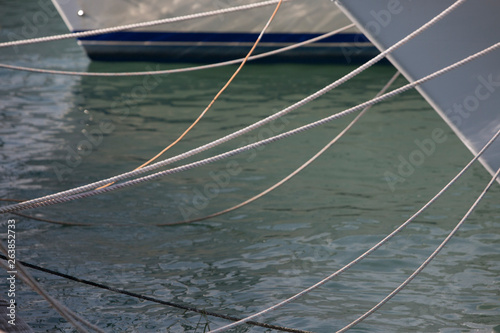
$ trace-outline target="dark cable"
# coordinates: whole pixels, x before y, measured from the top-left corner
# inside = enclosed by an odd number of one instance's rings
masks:
[[[231,321],[239,321],[241,318],[216,313],[200,309],[193,307],[162,300],[128,291],[112,287],[99,283],[79,278],[45,268],[32,264],[23,261],[17,260],[17,262],[27,267],[53,275],[102,289],[108,290],[113,292],[156,303],[169,306],[188,311],[219,318],[225,319]],[[247,324],[276,330],[285,332],[300,333],[311,333],[313,332],[296,329],[288,328],[280,326],[253,321],[249,321]],[[6,256],[0,253],[0,259],[8,260]]]

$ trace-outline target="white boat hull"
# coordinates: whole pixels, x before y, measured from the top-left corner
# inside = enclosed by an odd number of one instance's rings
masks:
[[[79,40],[90,58],[100,60],[154,60],[177,61],[208,61],[234,59],[245,55],[255,40],[274,10],[274,5],[264,7],[139,29],[84,38]],[[100,1],[94,0],[52,0],[70,30],[74,32],[91,30],[199,13],[260,2],[257,0],[233,0],[227,3],[222,1],[201,2],[172,0],[168,1],[152,0],[137,1],[115,0]],[[351,23],[330,0],[295,0],[283,4],[278,14],[259,45],[258,53],[272,50],[300,42],[343,27]],[[374,55],[378,52],[355,27],[321,41],[271,58],[272,61],[294,60],[309,61],[335,61],[348,62],[365,59]]]
[[[416,88],[474,154],[478,153],[500,128],[500,52],[497,50]],[[408,80],[412,82],[495,44],[499,42],[500,21],[497,16],[500,11],[500,0],[470,0],[460,6],[443,19],[393,53],[388,57],[392,64],[402,72]],[[338,4],[346,14],[358,27],[382,52],[433,18],[455,2],[455,0],[396,0],[336,0]],[[500,166],[500,140],[496,140],[479,160],[492,175]]]

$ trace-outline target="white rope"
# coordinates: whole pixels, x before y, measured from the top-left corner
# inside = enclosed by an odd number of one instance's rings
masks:
[[[55,198],[45,199],[41,198],[5,207],[0,209],[0,213],[10,212],[29,208],[42,207],[84,198],[127,187],[168,175],[188,170],[221,160],[268,144],[311,129],[337,119],[348,114],[358,111],[366,107],[377,103],[406,91],[462,65],[488,53],[500,47],[500,42],[488,48],[447,67],[418,80],[354,107],[317,121],[275,136],[215,156],[149,175],[100,189],[94,190],[96,186],[91,187],[90,191],[73,195],[65,196],[60,193],[51,196],[58,196]]]
[[[295,176],[312,163],[348,132],[372,106],[368,106],[361,111],[343,130],[313,156],[291,173],[277,183],[249,199],[229,208],[203,217],[190,220],[158,224],[158,226],[169,226],[196,222],[219,216],[240,208],[264,196],[280,186]],[[377,97],[383,94],[394,82],[400,74],[398,70],[376,95]]]
[[[336,81],[313,94],[275,114],[233,133],[212,142],[179,155],[164,160],[143,168],[116,176],[90,184],[17,204],[0,208],[0,213],[3,213],[25,209],[29,207],[43,206],[42,202],[46,204],[53,200],[90,190],[114,182],[139,175],[167,165],[194,155],[231,140],[241,135],[245,134],[294,110],[321,96],[327,92],[342,84],[371,66],[437,22],[448,14],[467,0],[457,0],[454,4],[435,17],[418,29],[369,61]],[[359,109],[353,108],[324,119],[323,121],[327,122],[352,112],[357,111],[369,105],[368,102],[361,105]],[[272,141],[266,140],[260,141],[256,147],[283,138],[283,136],[274,136]],[[423,82],[421,79],[408,86],[405,86],[407,90]],[[117,184],[98,191],[108,191],[122,184]],[[386,98],[385,95],[371,101],[374,104]],[[290,135],[306,130],[302,126],[293,133],[286,135]],[[311,123],[307,129],[320,125],[320,123]],[[219,156],[214,157],[213,161],[224,158]],[[455,64],[458,68],[464,60]],[[427,80],[433,78],[430,75],[423,79]],[[466,61],[469,61],[478,56],[481,56],[481,52],[476,56]],[[247,150],[254,148],[247,146]],[[453,65],[447,68],[452,69]]]
[[[252,9],[279,3],[279,0],[270,0],[261,2],[216,10],[182,16],[151,21],[106,28],[72,33],[53,36],[42,37],[24,40],[15,41],[0,43],[0,48],[7,47],[32,44],[66,39],[75,38],[82,38],[91,36],[128,30],[147,27],[164,24],[189,20],[240,11]],[[291,0],[284,0],[284,2],[293,1]]]
[[[436,249],[414,272],[401,284],[388,295],[381,301],[364,314],[343,328],[337,331],[337,333],[345,332],[362,321],[375,312],[382,306],[403,289],[426,267],[438,254],[451,239],[456,233],[477,206],[496,179],[500,173],[500,168],[499,168],[488,184],[471,207],[456,226]]]
[[[417,217],[437,200],[455,181],[459,179],[497,138],[500,134],[500,129],[496,134],[483,148],[454,178],[417,212],[385,238],[361,255],[340,269],[312,286],[304,290],[283,301],[245,318],[237,322],[221,327],[209,332],[212,333],[221,332],[243,324],[260,316],[262,316],[287,304],[303,296],[325,284],[337,276],[346,271],[350,268],[364,259],[392,238],[401,231]]]
[[[184,68],[161,70],[152,71],[107,73],[99,72],[87,72],[69,71],[34,68],[7,64],[0,64],[0,68],[15,70],[26,71],[44,74],[66,75],[100,77],[112,77],[135,76],[163,75],[188,72],[200,70],[216,68],[240,63],[245,59],[243,58],[211,64],[195,66]],[[355,26],[353,23],[348,25],[302,42],[298,43],[274,50],[254,55],[249,57],[248,61],[260,59],[281,53],[310,44],[314,43],[337,34]]]

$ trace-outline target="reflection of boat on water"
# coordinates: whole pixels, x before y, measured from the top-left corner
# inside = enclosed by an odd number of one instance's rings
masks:
[[[189,61],[208,61],[234,59],[246,55],[272,11],[272,7],[266,6],[202,18],[139,29],[89,37],[79,40],[90,58],[101,60],[144,60]],[[100,1],[53,0],[65,22],[71,31],[84,31],[187,15],[258,3],[258,0],[240,0],[227,2],[215,1],[201,3],[196,1],[170,1],[150,0],[138,2],[118,0]],[[290,45],[330,32],[348,25],[350,22],[331,1],[296,0],[283,3],[279,13],[260,43],[258,52],[264,52]],[[312,44],[272,58],[273,61],[348,61],[365,59],[374,55],[377,51],[355,27]]]

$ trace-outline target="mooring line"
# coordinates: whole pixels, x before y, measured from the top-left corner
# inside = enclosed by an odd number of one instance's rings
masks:
[[[364,253],[343,267],[317,283],[307,288],[287,299],[252,315],[251,315],[240,321],[221,327],[217,330],[211,331],[212,333],[225,331],[231,328],[244,324],[246,320],[252,320],[268,313],[294,301],[299,298],[320,287],[342,273],[346,271],[367,257],[395,236],[407,226],[424,211],[434,203],[437,199],[441,197],[444,192],[469,169],[488,148],[500,135],[500,129],[493,137],[469,163],[446,185],[418,211],[391,233]]]
[[[260,198],[280,186],[293,177],[310,164],[329,148],[332,145],[340,139],[372,106],[368,106],[356,116],[356,117],[345,129],[308,161],[282,180],[259,194],[237,205],[219,212],[195,219],[184,221],[157,224],[157,226],[169,226],[196,222],[201,221],[221,215],[242,207]],[[90,226],[91,224],[58,221],[46,219],[18,213],[12,213],[19,216],[44,222],[64,225],[73,226]],[[376,96],[379,96],[385,92],[392,84],[401,73],[397,72],[393,76]],[[0,199],[2,201],[11,201],[22,202],[26,200]]]
[[[12,214],[29,219],[54,224],[69,226],[91,226],[91,224],[82,223],[76,222],[77,223],[70,222],[60,221],[42,218],[16,212],[12,212]],[[23,202],[27,200],[16,199],[0,198],[0,201],[9,202]]]
[[[25,218],[42,222],[66,226],[92,226],[92,224],[76,222],[72,222],[60,221],[49,219],[42,218],[17,212],[12,212],[12,214]]]
[[[326,151],[354,126],[358,121],[372,106],[368,106],[361,111],[340,133],[312,157],[307,161],[287,176],[275,184],[249,199],[231,207],[215,213],[202,217],[189,220],[158,224],[156,226],[171,226],[202,221],[225,214],[240,208],[264,196],[285,183],[299,173],[313,162]],[[375,98],[385,93],[388,89],[401,74],[398,70],[385,85],[376,95]]]
[[[293,177],[310,164],[329,148],[332,145],[340,139],[371,107],[371,105],[362,111],[355,118],[345,129],[315,155],[309,160],[289,175],[274,185],[257,195],[237,205],[219,212],[202,217],[190,220],[159,224],[156,225],[160,226],[171,226],[196,222],[219,216],[242,207],[258,199],[280,186]],[[13,214],[30,219],[36,220],[49,223],[71,226],[90,226],[90,224],[58,221],[40,218],[20,213],[13,213]],[[379,96],[385,92],[401,73],[397,72],[394,75],[376,96]],[[0,199],[0,201],[11,201],[22,202],[26,200],[12,199]]]
[[[4,198],[0,198],[0,201],[9,202],[23,202],[27,200],[20,199]]]
[[[349,80],[373,65],[395,50],[408,42],[439,21],[467,0],[457,0],[457,1],[435,17],[381,53],[353,71],[313,94],[290,106],[285,109],[255,123],[212,142],[178,155],[150,165],[141,169],[119,175],[103,180],[61,192],[31,200],[15,205],[0,208],[0,213],[4,213],[23,209],[34,204],[42,203],[46,205],[56,201],[53,199],[69,196],[74,194],[91,190],[103,185],[139,175],[167,165],[194,155],[236,138],[285,115],[293,110],[297,109]],[[361,109],[366,106],[365,104]]]
[[[39,271],[83,284],[117,293],[163,305],[183,310],[188,311],[232,321],[238,321],[240,318],[208,311],[194,307],[163,300],[148,296],[117,288],[111,287],[107,285],[92,281],[83,279],[66,274],[23,261],[19,260],[16,261],[24,266]],[[282,326],[263,323],[254,321],[251,321],[246,324],[285,332],[300,333],[313,333],[308,331],[284,327]],[[4,255],[0,253],[0,259],[7,260],[8,258]]]
[[[48,294],[28,272],[24,268],[22,264],[18,259],[16,261],[14,274],[27,284],[30,288],[41,296],[63,317],[70,323],[81,333],[89,333],[81,324],[82,324],[100,333],[105,333],[103,330],[88,321],[75,313],[70,309]],[[7,260],[8,251],[0,241],[0,255],[2,259]],[[1,263],[7,271],[12,272],[12,269],[4,262]],[[1,255],[2,251],[5,255]]]
[[[431,205],[447,190],[469,169],[500,135],[500,129],[492,138],[454,178],[446,185],[430,200],[418,211],[391,233],[364,253],[343,267],[313,286],[276,305],[261,312],[258,315],[262,315],[272,310],[287,304],[324,284],[347,270],[367,257],[395,236]],[[181,309],[217,317],[221,315],[203,310],[169,302],[111,287],[94,282],[85,280],[51,270],[22,261],[18,261],[24,266],[81,283],[138,298],[157,303],[174,307]],[[248,317],[238,321],[239,325],[245,323],[253,325],[262,324],[253,321]],[[222,315],[224,319],[233,320],[239,320],[236,318]],[[302,330],[288,329],[285,331],[294,332],[307,332]],[[7,260],[6,256],[0,254],[0,259]],[[498,170],[496,175],[493,179],[498,178]],[[267,327],[270,328],[279,329],[275,327]],[[256,317],[256,314],[250,317]]]
[[[458,231],[459,229],[484,197],[487,192],[500,174],[500,168],[499,168],[477,199],[459,222],[443,241],[427,259],[404,281],[381,301],[361,316],[343,328],[337,331],[337,333],[341,333],[346,331],[355,326],[374,313],[381,307],[402,290],[431,262]]]
[[[239,6],[227,8],[182,16],[132,24],[100,29],[90,30],[59,35],[42,37],[24,40],[13,41],[0,43],[0,48],[7,47],[24,45],[75,38],[80,38],[116,32],[165,24],[195,19],[234,12],[252,9],[275,4],[281,0],[270,0],[261,2]],[[282,0],[286,2],[293,0]]]
[[[148,165],[157,159],[183,139],[199,122],[203,118],[205,114],[209,111],[216,101],[229,86],[245,65],[264,35],[271,23],[274,19],[283,1],[284,0],[280,0],[277,5],[271,16],[268,20],[264,27],[261,31],[258,37],[244,59],[236,70],[233,74],[225,84],[218,92],[208,105],[203,111],[196,119],[179,137],[166,147],[153,157],[133,170],[137,170],[142,168]],[[102,186],[96,189],[106,188],[114,183],[114,182],[110,183]]]
[[[375,104],[379,102],[397,95],[434,78],[490,52],[500,47],[500,42],[462,60],[429,75],[383,95],[349,109],[317,121],[275,136],[208,158],[156,173],[138,178],[113,185],[106,188],[65,196],[60,193],[57,198],[44,201],[40,198],[37,203],[27,202],[0,208],[0,213],[15,211],[28,208],[42,207],[85,198],[135,185],[168,175],[189,170],[227,158],[269,144],[327,123],[346,115],[362,109],[367,106]]]
[[[217,63],[173,69],[133,72],[84,72],[57,70],[35,68],[6,64],[0,64],[0,68],[38,73],[43,74],[65,75],[74,76],[103,77],[121,77],[140,76],[163,75],[182,73],[215,68],[231,65],[239,64],[244,61],[244,58],[231,60]],[[251,61],[264,58],[275,55],[301,47],[328,38],[355,26],[354,24],[349,24],[349,25],[307,40],[274,50],[250,56],[247,61]]]

